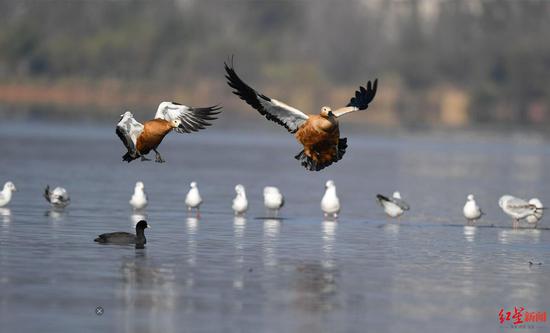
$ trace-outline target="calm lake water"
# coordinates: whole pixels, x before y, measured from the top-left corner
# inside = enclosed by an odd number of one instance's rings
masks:
[[[125,163],[120,160],[124,150],[112,127],[90,127],[0,124],[0,184],[12,179],[18,190],[8,208],[0,211],[0,324],[3,332],[106,332],[203,332],[224,331],[263,332],[504,332],[512,322],[499,323],[498,312],[521,306],[530,311],[550,311],[550,236],[548,215],[538,229],[511,230],[511,221],[497,206],[499,196],[506,193],[528,198],[536,196],[550,204],[550,145],[541,138],[512,135],[481,138],[474,135],[445,135],[382,137],[351,132],[348,136],[349,149],[343,160],[319,174],[307,172],[293,158],[299,147],[284,130],[247,132],[212,128],[194,135],[169,135],[159,150],[168,163],[141,162]],[[92,239],[101,232],[132,231],[134,220],[128,201],[137,180],[144,181],[150,202],[145,216],[153,229],[145,230],[148,241],[145,249],[95,244]],[[389,222],[374,199],[377,193],[389,194],[398,188],[412,209],[398,221]],[[334,179],[343,207],[339,222],[323,221],[319,205],[327,179]],[[287,199],[279,220],[257,219],[265,215],[260,194],[265,185],[279,186]],[[66,186],[73,200],[63,213],[51,211],[41,195],[46,184]],[[487,215],[476,227],[466,226],[461,212],[467,193],[474,193]],[[190,181],[197,181],[204,200],[201,219],[188,217],[183,203]],[[230,207],[236,183],[245,184],[251,207],[245,219],[234,218]],[[550,323],[542,323],[527,331],[550,331]],[[99,305],[105,312],[99,317],[94,311]],[[530,266],[529,260],[543,264]]]

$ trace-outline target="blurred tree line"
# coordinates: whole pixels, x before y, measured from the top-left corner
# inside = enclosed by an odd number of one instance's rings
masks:
[[[98,80],[110,79],[125,82],[147,81],[159,86],[190,86],[199,81],[223,81],[222,62],[234,53],[237,68],[252,85],[261,89],[263,84],[332,87],[355,87],[374,77],[381,79],[383,89],[387,89],[385,107],[392,110],[401,124],[414,125],[441,121],[445,107],[449,110],[449,123],[543,126],[550,122],[550,0],[513,1],[509,0],[373,0],[319,1],[297,0],[262,1],[242,0],[229,1],[195,0],[0,0],[0,83],[41,81],[54,82],[67,79]]]

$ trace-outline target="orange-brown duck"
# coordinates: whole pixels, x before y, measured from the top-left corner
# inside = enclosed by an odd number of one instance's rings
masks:
[[[338,118],[343,115],[352,112],[366,109],[375,96],[377,88],[377,79],[373,84],[369,81],[366,89],[361,86],[347,105],[334,111],[329,106],[323,106],[319,115],[308,115],[299,110],[284,103],[261,94],[242,81],[235,71],[232,65],[225,64],[226,77],[229,85],[234,89],[233,93],[257,110],[269,120],[273,121],[285,127],[303,146],[303,150],[294,157],[306,168],[311,171],[318,171],[340,160],[343,156],[347,147],[347,138],[340,137]]]
[[[140,157],[142,161],[149,160],[144,156],[152,150],[156,153],[155,161],[160,163],[165,162],[159,153],[157,149],[165,136],[173,130],[179,133],[188,133],[197,131],[212,125],[208,122],[217,118],[213,116],[220,112],[221,107],[216,106],[208,107],[189,107],[173,102],[161,102],[158,108],[154,119],[146,121],[142,124],[135,120],[132,113],[127,111],[123,114],[116,128],[116,133],[124,144],[128,151],[123,157],[124,161],[130,162]]]

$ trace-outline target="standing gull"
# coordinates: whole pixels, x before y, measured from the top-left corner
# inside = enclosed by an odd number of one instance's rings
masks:
[[[241,216],[247,211],[248,207],[248,203],[244,186],[240,184],[239,184],[235,186],[235,190],[236,194],[235,198],[233,199],[232,208],[235,214],[235,216]]]
[[[284,205],[284,198],[282,194],[277,187],[269,186],[264,187],[263,193],[264,197],[264,205],[268,211],[268,217],[277,217],[279,211]]]
[[[360,87],[347,105],[333,111],[330,106],[322,106],[319,115],[308,115],[297,109],[275,99],[270,98],[247,85],[236,73],[232,65],[225,64],[225,68],[228,85],[234,89],[234,93],[268,119],[286,128],[290,133],[294,134],[297,140],[302,144],[303,148],[295,157],[309,171],[318,171],[340,160],[343,156],[347,147],[347,138],[340,137],[338,118],[348,113],[366,109],[375,96],[377,89],[377,81],[367,83],[367,88]]]
[[[0,207],[4,207],[5,206],[11,201],[12,197],[12,193],[17,191],[15,185],[10,181],[9,181],[4,184],[3,190],[0,193]]]
[[[208,122],[216,119],[215,115],[219,113],[220,107],[216,106],[208,107],[190,107],[174,102],[162,102],[158,107],[155,118],[147,121],[142,124],[135,120],[132,113],[128,111],[121,115],[121,118],[116,127],[116,133],[127,149],[127,153],[122,157],[124,161],[130,162],[140,157],[142,161],[149,160],[145,157],[152,149],[156,155],[155,161],[159,163],[166,162],[161,156],[157,149],[165,136],[173,130],[179,133],[188,133],[197,131],[212,125]]]
[[[482,210],[480,208],[476,202],[472,193],[467,196],[467,200],[463,208],[463,213],[468,222],[475,223],[483,214]]]
[[[324,214],[325,219],[329,216],[333,218],[337,218],[340,211],[340,202],[336,192],[336,188],[334,183],[332,180],[328,180],[325,185],[326,190],[324,195],[321,201],[321,208]]]
[[[45,189],[43,194],[45,198],[51,205],[53,207],[57,209],[62,209],[69,205],[70,201],[69,195],[66,189],[61,187],[55,187],[52,192],[48,184]]]
[[[132,196],[129,202],[129,203],[133,208],[135,210],[140,210],[144,209],[147,205],[148,203],[147,196],[144,189],[144,185],[142,181],[137,181],[135,186],[133,195]]]
[[[198,184],[194,181],[190,183],[190,189],[187,194],[186,196],[185,203],[190,213],[192,209],[196,209],[197,215],[198,216],[200,216],[200,206],[202,203],[202,198],[199,192],[197,185]]]
[[[534,205],[537,209],[533,215],[529,215],[526,219],[527,223],[532,224],[534,224],[534,228],[537,228],[538,224],[538,223],[542,218],[544,214],[544,209],[545,209],[541,201],[537,198],[533,198],[529,200],[529,204]]]
[[[384,209],[385,213],[389,216],[394,218],[402,215],[406,211],[410,209],[409,205],[404,201],[403,202],[402,198],[398,191],[394,192],[392,197],[389,198],[383,195],[379,194],[376,196],[379,203]]]
[[[519,221],[530,216],[536,216],[535,214],[541,213],[544,208],[539,208],[534,204],[532,204],[525,200],[509,195],[505,195],[500,198],[498,203],[502,210],[508,215],[513,218],[513,227],[515,228],[519,226]]]

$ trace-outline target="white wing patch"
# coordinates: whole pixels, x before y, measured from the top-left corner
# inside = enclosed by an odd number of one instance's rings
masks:
[[[188,133],[197,131],[211,125],[209,121],[217,119],[214,115],[218,114],[221,107],[216,106],[208,107],[190,107],[180,104],[172,102],[161,102],[155,115],[155,119],[163,119],[168,121],[179,120],[180,124],[178,128],[174,129],[177,133]]]
[[[116,132],[117,134],[128,150],[131,154],[135,152],[136,149],[137,139],[142,132],[144,127],[143,125],[134,119],[133,115],[129,112],[125,112],[118,124],[117,123]]]

